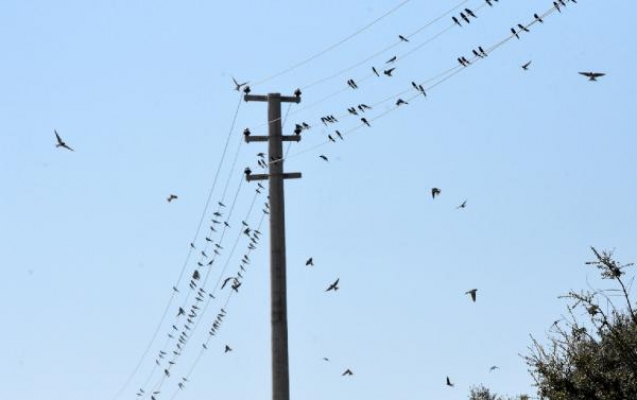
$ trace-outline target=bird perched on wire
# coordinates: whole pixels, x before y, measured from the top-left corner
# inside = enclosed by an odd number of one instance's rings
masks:
[[[54,130],[57,142],[56,147],[64,148],[71,151],[75,151],[65,143],[57,132],[58,131]]]
[[[477,292],[478,289],[474,289],[476,288],[470,290],[464,293],[470,295],[473,302],[477,301],[476,300]]]
[[[239,83],[233,76],[232,79],[235,85],[235,89],[236,91],[240,91],[242,87],[248,84],[250,82]]]
[[[578,73],[589,78],[589,81],[597,81],[597,78],[604,76],[605,76],[605,73],[597,72],[580,72]]]
[[[402,35],[398,35],[398,36],[400,40],[405,42],[409,42],[409,41],[406,37]]]

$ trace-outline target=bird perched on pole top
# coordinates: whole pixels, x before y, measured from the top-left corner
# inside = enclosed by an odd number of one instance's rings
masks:
[[[302,93],[300,89],[301,88],[297,88],[294,92],[294,96],[298,98],[300,98],[300,97]]]

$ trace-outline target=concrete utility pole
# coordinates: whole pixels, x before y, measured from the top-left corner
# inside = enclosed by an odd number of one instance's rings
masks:
[[[246,181],[261,180],[269,179],[270,231],[270,260],[271,292],[272,368],[273,390],[272,395],[273,400],[289,400],[289,371],[288,348],[286,271],[285,228],[284,201],[284,178],[301,178],[301,173],[283,173],[283,141],[299,141],[301,136],[282,136],[281,103],[286,102],[300,103],[300,94],[293,97],[283,97],[278,93],[271,93],[267,95],[244,95],[244,101],[268,101],[269,136],[245,136],[246,142],[259,141],[268,141],[269,174],[256,174],[246,173]]]

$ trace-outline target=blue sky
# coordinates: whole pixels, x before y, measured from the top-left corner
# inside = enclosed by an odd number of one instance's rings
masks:
[[[557,296],[569,290],[604,284],[583,263],[591,259],[590,245],[611,250],[624,262],[636,261],[637,222],[633,120],[637,94],[631,26],[637,7],[633,2],[578,0],[512,39],[510,29],[550,10],[552,1],[500,1],[489,7],[482,1],[291,1],[177,2],[137,0],[71,1],[6,0],[0,11],[0,115],[1,133],[0,311],[5,321],[0,332],[0,399],[134,399],[139,388],[158,390],[157,399],[270,398],[268,223],[261,211],[267,198],[241,179],[246,165],[258,172],[256,153],[267,150],[262,143],[242,143],[242,130],[248,126],[254,135],[267,133],[265,103],[243,103],[231,80],[250,81],[253,94],[304,92],[301,104],[283,107],[285,134],[301,121],[312,125],[288,151],[284,170],[303,173],[303,179],[286,181],[286,203],[291,389],[292,398],[464,399],[472,385],[483,384],[502,394],[533,393],[532,382],[522,359],[532,335],[542,339],[566,306]],[[200,321],[167,379],[154,362],[160,351],[172,352],[175,342],[168,340],[179,307],[194,304],[188,281],[195,268],[207,276],[205,289],[216,297],[196,319]],[[219,289],[216,282],[234,274],[244,253],[251,258],[238,293]],[[215,249],[204,240],[207,235],[223,248],[212,267],[198,267],[202,252]],[[230,228],[208,234],[218,200],[229,206],[221,211]],[[480,45],[490,53],[463,69],[456,60]],[[249,251],[241,221],[263,232],[257,248]],[[345,110],[361,103],[369,104],[370,128]],[[467,6],[478,16],[459,28],[450,20]],[[221,306],[228,312],[216,336],[209,337],[208,330]],[[371,66],[384,71],[395,56],[393,77],[372,75]],[[599,82],[588,82],[578,71],[605,71]],[[75,151],[55,148],[54,128]],[[319,121],[324,115],[335,115],[340,122],[326,126]],[[339,292],[323,292],[334,279],[340,278]],[[338,128],[345,138],[333,143],[326,138]],[[426,87],[426,98],[411,88],[412,80]],[[473,304],[464,292],[478,287],[478,301]],[[431,187],[441,188],[441,196],[431,199]],[[346,80],[354,78],[360,89],[349,89]],[[346,367],[355,372],[353,377],[340,377]],[[189,378],[183,391],[176,387],[183,377]],[[315,267],[305,267],[306,258],[313,256]],[[395,107],[399,96],[410,104]],[[457,384],[446,388],[446,376]],[[167,203],[170,192],[180,198]],[[527,72],[519,66],[532,60]]]

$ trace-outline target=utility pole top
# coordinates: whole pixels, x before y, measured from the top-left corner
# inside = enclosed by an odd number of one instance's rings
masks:
[[[281,96],[280,93],[270,93],[267,95],[252,95],[248,94],[244,95],[244,101],[248,102],[249,101],[258,101],[265,102],[272,98],[278,98],[280,102],[300,103],[301,99],[300,96]]]

